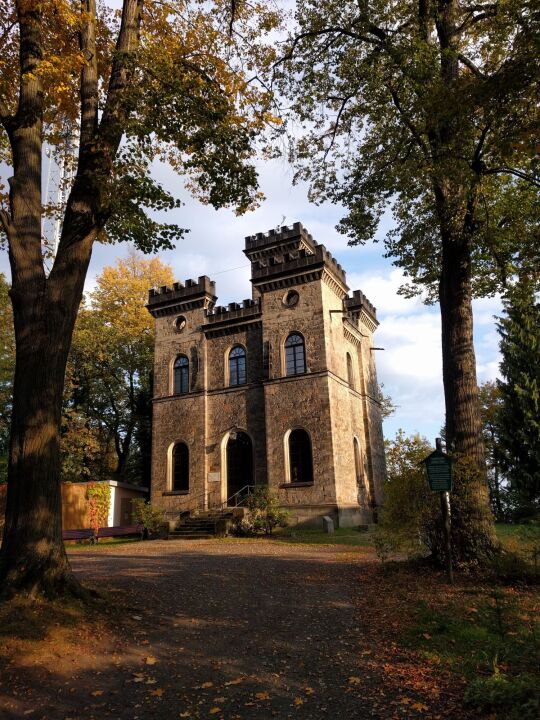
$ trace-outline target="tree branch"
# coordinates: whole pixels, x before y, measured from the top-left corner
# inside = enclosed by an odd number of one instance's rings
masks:
[[[331,140],[329,145],[324,154],[323,162],[325,161],[329,153],[334,145],[339,126],[340,119],[347,104],[354,96],[352,93],[344,98],[343,97],[341,105],[338,111],[331,135]]]
[[[139,30],[142,7],[145,0],[124,0],[123,4],[121,24],[117,41],[110,77],[106,103],[100,125],[100,137],[105,143],[110,156],[115,155],[121,141],[125,121],[128,115],[128,111],[122,104],[122,96],[132,77],[132,72],[129,67],[129,58],[138,47],[139,43]]]
[[[420,148],[424,152],[425,157],[429,157],[429,149],[422,137],[421,134],[412,121],[405,113],[400,102],[399,97],[396,92],[390,85],[386,86],[390,93],[394,104],[400,115],[404,123],[411,133]]]
[[[293,59],[296,48],[301,41],[307,38],[313,38],[334,33],[360,41],[378,45],[380,43],[372,38],[357,33],[349,29],[338,26],[332,26],[318,30],[306,31],[295,36],[290,50],[273,64],[273,68],[289,60]],[[371,33],[377,35],[380,31],[383,35],[381,39],[386,38],[386,34],[375,26],[369,26],[374,28],[377,32]],[[369,32],[373,32],[370,28]]]
[[[506,167],[502,166],[503,167],[492,168],[488,168],[483,171],[483,175],[506,174],[512,175],[528,182],[536,186],[536,187],[540,187],[540,177],[526,173],[525,172],[515,168]]]
[[[471,60],[461,53],[458,53],[457,57],[460,62],[464,65],[477,77],[483,80],[489,79],[488,76],[481,71]]]
[[[88,144],[94,142],[98,124],[98,82],[96,36],[96,0],[81,0],[81,15],[86,16],[82,18],[82,27],[80,35],[80,47],[85,60],[81,73],[81,88],[80,92],[81,102],[81,123],[79,157],[84,154]]]

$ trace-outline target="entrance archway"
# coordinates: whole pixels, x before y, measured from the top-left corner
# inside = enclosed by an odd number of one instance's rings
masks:
[[[228,499],[247,485],[253,485],[253,451],[251,439],[247,433],[239,431],[230,436],[228,440],[226,449],[227,471],[227,490],[226,497]]]

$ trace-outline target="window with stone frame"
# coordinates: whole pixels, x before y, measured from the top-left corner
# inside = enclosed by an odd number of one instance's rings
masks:
[[[172,460],[172,490],[176,492],[189,492],[189,451],[187,445],[184,443],[178,443],[173,447]]]
[[[179,355],[176,359],[174,365],[174,394],[185,394],[189,392],[189,360],[187,356],[183,355]]]
[[[230,350],[229,357],[229,386],[236,386],[246,384],[247,380],[247,374],[246,351],[243,346],[237,345]]]
[[[285,341],[285,356],[286,376],[292,376],[305,373],[306,369],[305,344],[303,336],[299,333],[295,332],[290,334]]]
[[[311,442],[309,435],[304,429],[294,429],[289,435],[288,441],[289,449],[289,459],[290,483],[309,483],[313,482],[313,466]]]

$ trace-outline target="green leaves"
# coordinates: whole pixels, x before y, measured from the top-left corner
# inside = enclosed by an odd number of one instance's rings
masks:
[[[502,465],[513,489],[521,493],[524,500],[537,504],[540,498],[540,304],[537,297],[538,283],[529,278],[523,278],[508,292],[505,302],[506,316],[500,319],[498,328],[501,337],[500,346],[502,356],[501,371],[503,378],[499,385],[501,401],[497,417],[499,450]]]

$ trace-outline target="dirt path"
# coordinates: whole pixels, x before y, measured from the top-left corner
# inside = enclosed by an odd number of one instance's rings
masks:
[[[397,675],[391,674],[383,661],[392,644],[392,623],[382,633],[373,623],[370,608],[376,613],[379,599],[370,574],[371,557],[363,549],[334,546],[296,545],[263,541],[211,541],[160,541],[106,547],[71,554],[73,567],[82,580],[110,593],[122,613],[112,610],[105,623],[82,627],[60,618],[50,620],[51,631],[45,639],[46,655],[24,654],[31,641],[22,630],[16,654],[2,672],[0,683],[0,717],[7,720],[29,717],[49,720],[219,718],[248,720],[252,718],[430,718],[453,717],[452,703],[432,677],[412,685],[408,680],[410,658],[392,655],[398,667]]]

